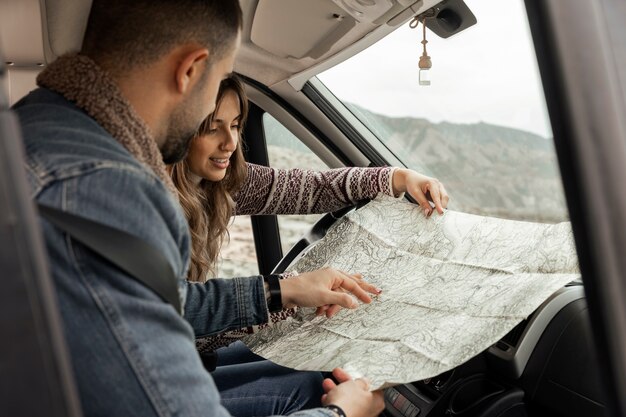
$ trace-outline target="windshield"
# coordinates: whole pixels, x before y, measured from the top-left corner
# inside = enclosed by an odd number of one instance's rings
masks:
[[[422,25],[412,30],[407,23],[363,52],[318,76],[324,85],[393,153],[408,167],[436,177],[444,183],[452,198],[450,208],[471,213],[514,219],[556,223],[568,219],[545,102],[524,6],[522,0],[499,0],[496,8],[493,1],[466,0],[479,22],[475,25],[447,39],[440,38],[427,30],[427,51],[432,60],[431,86],[419,86],[418,60],[422,52]]]

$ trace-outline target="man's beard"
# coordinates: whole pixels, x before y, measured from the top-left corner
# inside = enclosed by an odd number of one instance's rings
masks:
[[[180,161],[186,157],[191,141],[195,135],[197,130],[195,128],[194,130],[186,133],[175,134],[171,135],[169,134],[161,151],[164,163],[168,165],[173,164]]]
[[[190,99],[184,103],[172,114],[165,142],[161,149],[163,160],[165,164],[172,164],[180,161],[185,157],[189,148],[191,141],[198,131],[203,119],[197,120],[194,114],[194,110],[200,107]]]

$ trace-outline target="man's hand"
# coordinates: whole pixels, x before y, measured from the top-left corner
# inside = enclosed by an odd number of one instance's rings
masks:
[[[433,202],[438,213],[443,215],[443,209],[447,207],[449,201],[449,197],[445,188],[437,179],[420,174],[415,171],[407,169],[395,169],[392,181],[394,194],[398,195],[404,192],[408,192],[417,202],[424,211],[426,216],[430,216],[433,211],[429,201]]]
[[[342,307],[354,309],[359,305],[350,293],[363,302],[368,303],[372,301],[367,292],[374,294],[379,294],[380,290],[362,280],[362,276],[358,274],[349,274],[330,268],[323,269],[301,274],[291,278],[280,280],[282,303],[285,308],[290,308],[295,306],[308,307],[318,307],[318,313],[323,312],[329,317],[333,316]]]
[[[335,382],[328,378],[323,381],[323,388],[325,393],[322,397],[322,405],[328,405],[332,404],[341,408],[345,413],[347,417],[371,417],[377,416],[384,410],[384,399],[382,390],[369,392],[369,384],[366,380],[358,378],[354,380],[344,371],[340,368],[333,369],[333,376],[339,382],[339,386]]]

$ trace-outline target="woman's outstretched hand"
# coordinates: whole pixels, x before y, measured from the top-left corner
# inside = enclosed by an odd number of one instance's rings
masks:
[[[430,216],[433,211],[429,201],[433,202],[436,210],[439,214],[443,214],[444,210],[447,206],[449,201],[449,197],[445,188],[441,182],[435,178],[429,177],[412,170],[399,168],[394,171],[392,182],[394,195],[397,195],[406,192],[413,197],[424,211],[426,216]]]
[[[288,279],[280,280],[282,303],[285,308],[290,308],[295,306],[308,307],[318,307],[318,314],[325,313],[327,317],[331,317],[343,307],[353,309],[359,306],[355,298],[369,304],[372,300],[368,293],[379,294],[381,291],[372,285],[362,280],[361,274],[350,274],[331,268],[326,268],[301,274]]]

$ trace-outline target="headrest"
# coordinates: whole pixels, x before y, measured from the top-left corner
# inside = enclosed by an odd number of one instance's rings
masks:
[[[18,66],[30,66],[50,63],[63,53],[79,51],[81,45],[91,5],[91,0],[2,0],[0,4],[0,44],[6,61]]]
[[[92,0],[40,0],[45,6],[47,20],[48,42],[53,59],[46,62],[50,62],[57,57],[69,52],[78,52],[81,48],[82,43],[91,7]]]

